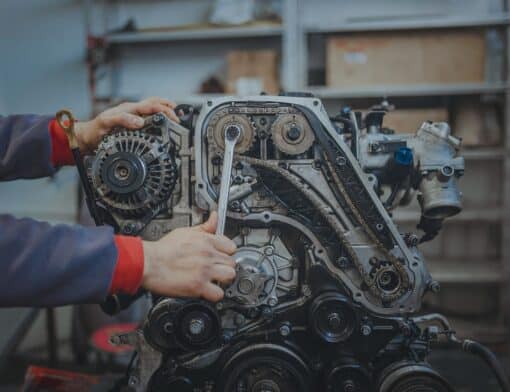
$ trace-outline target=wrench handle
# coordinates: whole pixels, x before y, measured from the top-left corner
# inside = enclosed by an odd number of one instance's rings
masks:
[[[221,180],[218,203],[218,221],[216,231],[216,235],[224,235],[226,217],[228,206],[230,186],[232,171],[235,147],[241,133],[240,127],[230,126],[225,131],[225,147],[223,160]]]

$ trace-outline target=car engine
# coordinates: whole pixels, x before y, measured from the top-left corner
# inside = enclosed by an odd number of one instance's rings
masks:
[[[175,109],[182,121],[177,125],[160,113],[147,117],[144,128],[134,131],[117,129],[103,139],[94,155],[85,159],[89,206],[98,224],[111,224],[118,233],[141,236],[144,240],[157,240],[172,229],[200,224],[211,210],[219,211],[218,231],[236,242],[237,275],[220,302],[212,303],[199,299],[153,297],[153,306],[138,331],[113,336],[112,343],[134,345],[137,355],[126,376],[125,389],[136,391],[250,392],[361,391],[403,392],[418,391],[444,392],[454,390],[426,361],[432,344],[440,338],[462,346],[466,351],[487,350],[476,342],[457,340],[446,319],[438,314],[418,315],[424,293],[439,291],[439,284],[431,278],[418,246],[436,236],[444,219],[461,212],[461,195],[457,183],[464,170],[464,159],[457,155],[461,141],[452,135],[447,123],[424,122],[414,134],[397,133],[383,126],[385,108],[379,105],[364,115],[344,107],[339,114],[330,118],[319,99],[302,93],[277,96],[223,97],[206,101],[199,111],[184,104]],[[401,233],[391,216],[394,210],[413,201],[416,197],[422,210],[416,233]],[[136,297],[114,296],[104,304],[110,313],[129,305]],[[506,381],[502,370],[488,360],[502,383]]]

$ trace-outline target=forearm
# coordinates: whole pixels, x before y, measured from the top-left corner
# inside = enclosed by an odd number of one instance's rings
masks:
[[[77,226],[58,225],[54,226],[29,219],[16,219],[10,216],[0,215],[0,252],[2,256],[0,262],[0,306],[57,306],[75,303],[100,303],[110,292],[122,292],[135,293],[140,284],[143,272],[143,253],[141,253],[141,242],[138,238],[115,237],[111,228],[107,227],[88,228]]]
[[[0,117],[0,180],[11,180],[19,178],[32,178],[48,176],[54,174],[55,168],[51,162],[51,141],[49,132],[50,116],[23,115],[15,116]]]

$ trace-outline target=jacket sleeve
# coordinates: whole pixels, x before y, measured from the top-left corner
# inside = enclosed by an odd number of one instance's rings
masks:
[[[0,117],[0,180],[11,180],[23,178],[27,179],[48,176],[54,173],[55,169],[51,163],[51,141],[49,131],[49,124],[52,119],[52,116],[24,115],[14,115],[12,116]]]
[[[75,303],[99,303],[107,296],[116,264],[118,253],[114,239],[113,230],[109,227],[87,227],[60,225],[51,225],[29,219],[17,219],[7,215],[0,215],[0,306],[57,306]]]

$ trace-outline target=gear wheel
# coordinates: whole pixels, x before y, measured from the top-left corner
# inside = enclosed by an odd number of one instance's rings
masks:
[[[315,139],[313,132],[307,121],[303,116],[294,114],[283,114],[277,118],[272,127],[272,139],[277,148],[284,153],[290,155],[296,155],[301,154],[308,150],[312,145]]]
[[[370,276],[373,280],[378,290],[386,297],[392,297],[399,294],[402,288],[402,280],[400,274],[392,264],[386,261],[382,261],[375,265],[370,272]]]
[[[241,134],[236,145],[235,150],[236,153],[242,153],[250,149],[254,140],[254,130],[251,122],[247,116],[239,114],[226,114],[222,116],[219,112],[214,120],[213,119],[207,129],[207,136],[209,143],[218,149],[223,150],[225,145],[224,138],[224,133],[226,128],[233,125],[238,126],[241,130]]]
[[[149,209],[156,207],[169,198],[176,182],[177,176],[176,166],[167,146],[163,145],[162,140],[158,137],[141,131],[129,132],[122,130],[105,138],[98,148],[97,155],[91,169],[93,186],[104,203],[126,217],[136,217],[141,216]]]

